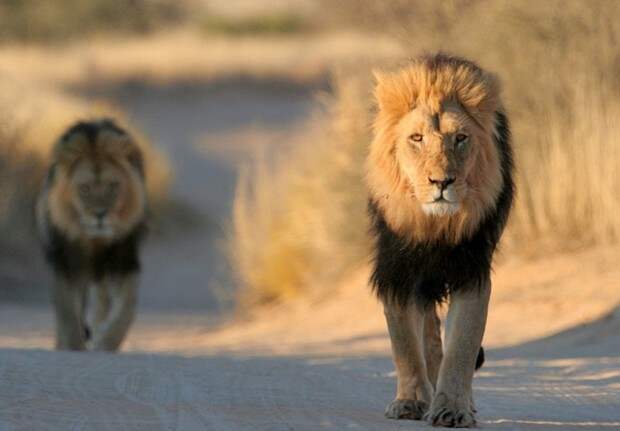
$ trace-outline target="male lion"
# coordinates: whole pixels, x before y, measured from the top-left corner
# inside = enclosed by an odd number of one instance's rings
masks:
[[[56,310],[56,349],[84,350],[89,337],[92,349],[113,351],[119,348],[133,319],[136,301],[139,267],[139,246],[145,232],[146,197],[142,154],[134,140],[110,119],[88,122],[80,122],[68,129],[55,145],[46,182],[37,203],[37,221],[45,254],[54,271],[53,303]],[[86,310],[87,298],[93,300],[91,325],[86,325]]]
[[[386,416],[395,419],[426,419],[431,425],[465,427],[475,425],[472,384],[474,370],[483,360],[481,342],[485,328],[490,289],[490,272],[492,257],[507,220],[513,199],[512,156],[508,123],[500,101],[498,83],[495,77],[465,59],[439,54],[420,57],[397,73],[377,73],[376,96],[378,111],[374,125],[374,137],[367,163],[367,178],[370,194],[369,206],[375,235],[374,269],[371,278],[374,289],[384,306],[398,380],[395,400],[386,408]],[[449,298],[445,350],[443,354],[436,304]]]

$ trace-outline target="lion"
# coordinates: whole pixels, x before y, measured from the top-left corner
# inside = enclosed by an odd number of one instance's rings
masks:
[[[51,166],[36,205],[37,222],[43,250],[54,274],[52,299],[55,310],[56,332],[56,348],[63,350],[97,350],[114,351],[119,348],[134,318],[140,268],[139,249],[146,230],[147,198],[145,190],[145,176],[142,152],[132,137],[111,119],[101,119],[74,124],[60,137],[53,148]],[[87,308],[92,312],[86,316]]]
[[[376,72],[375,97],[378,107],[373,129],[374,135],[367,160],[367,183],[369,191],[369,208],[374,236],[374,256],[371,283],[384,308],[397,376],[396,398],[386,407],[387,418],[425,420],[434,426],[466,427],[475,426],[472,380],[475,369],[482,365],[484,358],[481,343],[485,327],[491,286],[490,277],[492,257],[507,221],[514,195],[513,161],[508,120],[500,99],[500,88],[497,78],[470,61],[441,53],[418,57],[397,72]],[[449,300],[444,354],[442,347],[440,324],[436,308],[443,300]]]

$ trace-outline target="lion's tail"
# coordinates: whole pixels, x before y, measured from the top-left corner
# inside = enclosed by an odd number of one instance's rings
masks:
[[[475,370],[477,370],[481,368],[484,363],[485,359],[485,355],[483,347],[480,347],[476,361],[475,368]]]

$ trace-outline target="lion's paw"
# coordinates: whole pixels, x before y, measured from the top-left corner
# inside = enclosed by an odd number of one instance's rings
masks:
[[[439,394],[433,402],[430,409],[426,414],[424,418],[427,422],[433,426],[445,427],[466,428],[473,427],[477,424],[474,415],[474,410],[470,407],[465,407],[459,406],[457,402],[449,402],[448,397],[444,394]],[[470,406],[470,403],[465,404]]]
[[[386,407],[385,414],[386,417],[392,419],[402,419],[421,420],[428,409],[428,404],[425,402],[420,400],[406,399],[395,399]]]

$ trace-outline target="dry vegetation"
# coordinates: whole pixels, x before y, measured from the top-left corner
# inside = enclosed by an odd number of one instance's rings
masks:
[[[503,248],[512,252],[529,253],[616,242],[620,239],[620,152],[618,144],[620,99],[620,3],[611,0],[579,1],[514,1],[458,0],[442,2],[395,0],[383,2],[348,0],[339,3],[331,25],[360,27],[390,35],[411,55],[430,50],[443,50],[469,57],[502,76],[508,110],[512,121],[518,168],[518,198]],[[322,278],[341,273],[346,265],[361,262],[367,239],[363,234],[365,194],[361,186],[363,161],[368,143],[368,95],[362,90],[351,91],[357,79],[340,79],[333,104],[332,133],[317,142],[314,138],[306,141],[305,150],[296,150],[278,163],[275,175],[259,168],[241,184],[236,203],[233,240],[233,262],[250,298],[266,300],[316,288]]]
[[[332,122],[322,130],[311,132],[298,143],[292,153],[274,163],[259,162],[252,171],[246,171],[240,180],[233,209],[233,232],[229,252],[240,282],[249,289],[242,289],[242,305],[295,296],[303,287],[320,285],[337,276],[352,265],[360,262],[367,254],[367,226],[365,217],[350,217],[355,214],[364,214],[366,206],[362,170],[365,143],[368,139],[366,94],[367,86],[360,85],[361,79],[341,76],[335,79],[335,94],[326,100]]]

